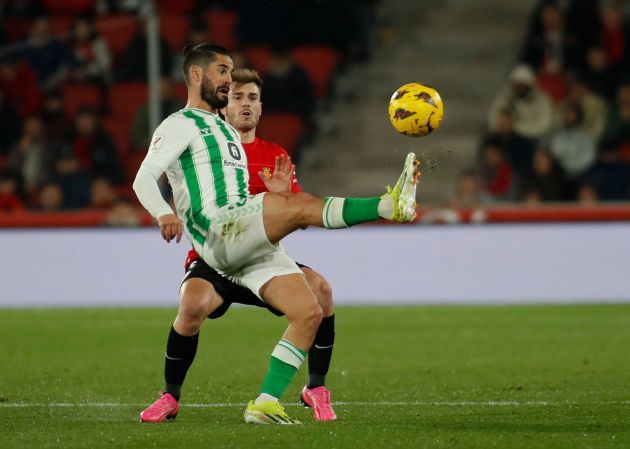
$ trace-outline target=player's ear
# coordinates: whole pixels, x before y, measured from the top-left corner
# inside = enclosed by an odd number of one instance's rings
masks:
[[[219,109],[220,114],[224,116],[225,117],[227,117],[227,108],[225,107]]]
[[[201,79],[202,73],[201,67],[198,66],[194,64],[190,66],[189,71],[189,79],[194,83],[199,83]]]

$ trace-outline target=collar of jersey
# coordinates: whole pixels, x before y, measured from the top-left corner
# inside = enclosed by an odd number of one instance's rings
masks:
[[[202,112],[213,116],[216,117],[218,116],[218,114],[210,112],[209,111],[198,108],[194,108],[194,107],[192,108],[183,108],[183,110],[193,110]]]

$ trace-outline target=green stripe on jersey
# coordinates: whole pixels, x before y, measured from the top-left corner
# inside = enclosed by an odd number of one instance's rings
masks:
[[[193,119],[198,128],[207,149],[209,155],[211,168],[213,176],[215,195],[215,203],[217,207],[221,207],[227,204],[227,188],[225,180],[225,175],[223,169],[223,160],[217,140],[212,134],[208,125],[203,118],[188,110],[182,113],[186,117]]]
[[[249,192],[247,184],[245,181],[244,174],[244,170],[240,168],[235,169],[236,173],[236,177],[238,189],[238,193],[240,198],[245,198],[249,196]]]
[[[193,238],[195,240],[200,244],[203,245],[205,241],[205,237],[196,227],[192,216],[192,212],[190,208],[186,213],[187,218],[186,223],[186,227]],[[207,231],[206,234],[207,236]]]
[[[215,122],[218,126],[222,133],[228,141],[235,141],[235,137],[231,134],[230,133],[225,125],[224,121],[217,117],[216,119],[215,117]]]
[[[190,146],[188,146],[180,156],[179,159],[180,166],[183,171],[191,202],[192,212],[191,216],[193,221],[202,229],[207,233],[211,223],[209,218],[202,212],[203,206],[199,178],[195,167]]]

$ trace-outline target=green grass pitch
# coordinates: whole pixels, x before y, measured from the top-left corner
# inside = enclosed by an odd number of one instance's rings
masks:
[[[630,448],[630,305],[573,306],[437,307],[340,307],[337,311],[337,336],[329,382],[339,421],[326,423],[313,422],[309,411],[297,405],[297,396],[307,374],[304,366],[283,399],[290,414],[304,422],[303,426],[286,427],[246,425],[242,418],[245,402],[255,396],[266,370],[269,354],[285,327],[285,320],[258,309],[235,308],[220,320],[204,323],[197,359],[188,376],[178,420],[158,425],[138,423],[138,412],[153,400],[162,385],[163,355],[167,332],[175,313],[174,309],[100,309],[0,310],[0,448],[324,448],[328,449],[399,448]]]

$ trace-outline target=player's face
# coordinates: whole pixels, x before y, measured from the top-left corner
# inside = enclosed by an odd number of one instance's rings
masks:
[[[260,91],[258,87],[255,83],[248,83],[246,84],[232,85],[229,94],[229,101],[226,110],[226,115],[227,121],[239,131],[248,131],[256,127],[260,119],[262,108],[262,104],[260,98]]]
[[[233,67],[233,62],[229,56],[221,55],[216,55],[214,61],[207,66],[203,71],[200,89],[201,98],[213,108],[219,109],[227,106],[229,90],[232,81],[231,74]]]

